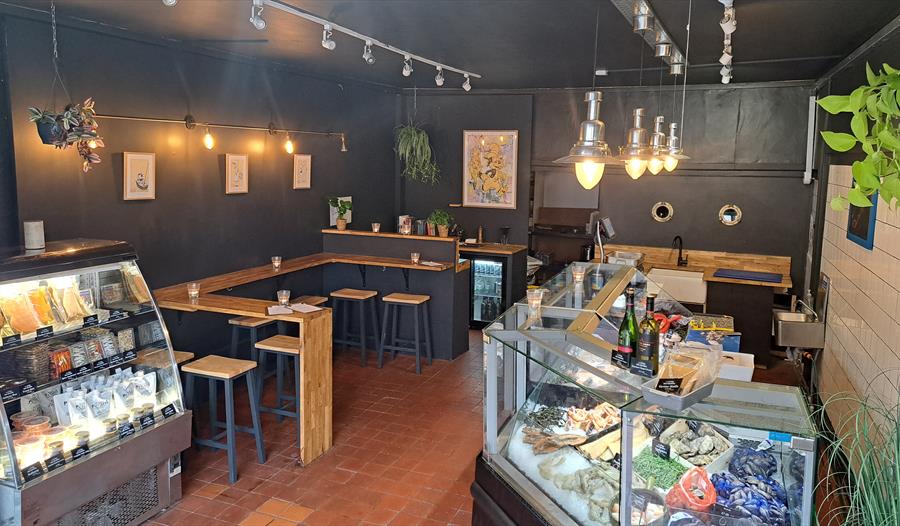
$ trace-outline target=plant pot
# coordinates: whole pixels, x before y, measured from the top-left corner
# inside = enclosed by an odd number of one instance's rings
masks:
[[[439,237],[449,237],[449,226],[447,225],[438,225],[437,230],[438,228],[438,233]]]
[[[338,218],[336,221],[336,226],[337,230],[342,231],[346,230],[347,226],[347,220],[343,218]]]
[[[59,138],[59,128],[56,123],[40,122],[36,123],[38,133],[43,144],[48,145],[52,145],[55,139]]]

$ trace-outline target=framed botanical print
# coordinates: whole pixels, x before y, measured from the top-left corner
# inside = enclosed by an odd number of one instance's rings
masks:
[[[235,194],[248,193],[248,156],[245,154],[226,154],[226,185],[225,183],[226,194]]]
[[[307,154],[295,154],[293,157],[293,189],[311,189],[311,155]]]
[[[155,200],[155,153],[124,152],[123,187],[123,200]]]
[[[518,131],[512,130],[465,130],[463,140],[463,193],[462,206],[473,207],[507,209],[516,209],[516,202]]]

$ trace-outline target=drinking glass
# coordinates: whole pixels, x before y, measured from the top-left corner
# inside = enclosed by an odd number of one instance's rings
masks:
[[[289,305],[290,299],[290,290],[277,290],[277,297],[280,305],[286,306]]]
[[[192,282],[187,285],[188,296],[190,300],[194,300],[198,299],[200,291],[200,284],[196,282]]]
[[[411,233],[411,225],[408,223],[404,223],[400,225],[400,233],[404,235],[410,235]]]
[[[272,256],[271,258],[272,266],[274,271],[279,271],[281,267],[282,261],[282,257],[280,256]]]
[[[573,279],[576,284],[579,284],[583,282],[585,274],[585,268],[581,265],[575,265],[572,269],[572,273]]]
[[[412,252],[410,255],[411,262],[416,265],[419,264],[420,258],[420,253],[416,252]]]
[[[377,222],[372,222],[371,225],[372,232],[376,233],[380,232],[380,230],[381,224]]]
[[[526,295],[527,293],[527,300],[529,311],[534,315],[538,313],[540,309],[543,295],[544,293],[544,289],[528,289]]]

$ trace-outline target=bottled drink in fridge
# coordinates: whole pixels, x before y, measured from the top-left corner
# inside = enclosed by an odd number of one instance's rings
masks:
[[[659,362],[659,325],[654,316],[654,312],[655,294],[648,294],[646,297],[646,312],[645,316],[641,321],[638,328],[639,332],[639,336],[637,352],[632,361],[631,372],[645,377],[652,378],[658,372]]]
[[[630,287],[626,290],[626,309],[619,329],[618,338],[618,344],[616,349],[612,354],[612,360],[615,365],[626,370],[630,368],[632,360],[638,348],[638,325],[634,310],[634,302],[635,292],[634,288]]]

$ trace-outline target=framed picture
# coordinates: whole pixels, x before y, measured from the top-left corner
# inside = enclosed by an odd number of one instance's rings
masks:
[[[872,203],[872,207],[858,207],[851,204],[849,207],[847,231],[847,238],[857,244],[868,250],[873,250],[878,200],[878,192],[874,192],[869,198]]]
[[[462,206],[473,207],[507,209],[516,209],[518,131],[511,130],[486,131],[482,130],[463,130],[463,195]]]
[[[124,152],[123,189],[123,200],[155,200],[155,153]]]
[[[248,156],[245,154],[226,154],[226,185],[225,183],[226,194],[235,194],[248,193]]]
[[[307,154],[295,154],[293,157],[293,189],[311,189],[311,155]]]

